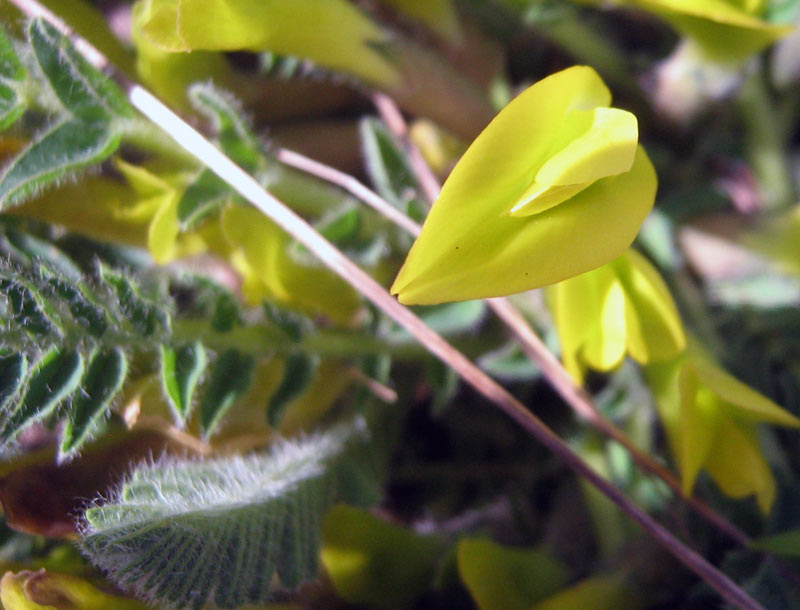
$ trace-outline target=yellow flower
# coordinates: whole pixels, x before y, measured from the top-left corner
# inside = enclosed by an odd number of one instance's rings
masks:
[[[648,374],[668,440],[681,472],[684,494],[690,495],[701,469],[706,471],[727,496],[738,498],[754,495],[763,513],[768,513],[775,499],[776,486],[771,470],[759,446],[757,435],[757,424],[763,422],[800,428],[800,420],[761,394],[739,381],[706,358],[690,349],[684,357],[666,364],[648,367]]]
[[[684,350],[686,341],[680,317],[668,289],[654,267],[643,257],[632,249],[600,268],[561,282],[547,289],[547,298],[560,337],[565,367],[577,381],[582,382],[587,367],[595,370],[608,371],[619,365],[627,353],[642,365],[672,359]]]
[[[741,61],[765,48],[792,31],[792,26],[776,25],[761,19],[765,4],[764,0],[623,0],[622,3],[640,8],[661,17],[677,30],[695,41],[709,58],[720,61]]]
[[[632,113],[610,107],[612,95],[594,69],[578,65],[543,79],[515,98],[475,140],[452,171],[391,289],[403,304],[427,304],[506,295],[557,282],[598,267],[621,255],[633,240],[653,204],[656,188],[656,174],[644,150],[638,144],[638,122]]]

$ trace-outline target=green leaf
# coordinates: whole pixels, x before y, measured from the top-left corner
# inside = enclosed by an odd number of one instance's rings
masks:
[[[177,213],[183,230],[190,229],[215,210],[219,209],[232,195],[232,191],[228,185],[208,169],[204,169],[193,183],[189,185],[179,201]]]
[[[169,462],[139,467],[124,483],[109,503],[86,510],[83,548],[92,561],[107,573],[117,584],[160,607],[201,609],[207,604],[223,608],[236,608],[245,604],[265,602],[279,589],[293,589],[316,576],[321,519],[338,495],[340,476],[338,465],[362,434],[363,426],[351,423],[298,441],[277,443],[270,453],[203,461]]]
[[[26,105],[20,98],[17,91],[9,81],[22,81],[26,76],[26,71],[4,31],[0,27],[0,131],[4,130],[14,123],[24,112]]]
[[[94,433],[98,423],[107,412],[114,398],[118,395],[127,376],[128,362],[124,352],[119,348],[96,352],[90,363],[82,383],[81,390],[73,400],[61,441],[60,456],[69,456],[79,451],[82,446]]]
[[[9,409],[9,405],[19,393],[28,370],[28,362],[26,357],[22,352],[0,356],[0,411],[5,412]]]
[[[25,264],[30,265],[34,264],[41,267],[46,266],[51,268],[71,280],[76,281],[82,279],[82,273],[78,266],[65,253],[48,241],[39,238],[24,232],[13,230],[5,230],[5,237],[18,255],[22,256],[25,260]]]
[[[750,540],[749,546],[754,549],[761,550],[780,555],[792,557],[800,557],[800,529],[783,532],[775,535]]]
[[[0,131],[5,130],[16,122],[25,110],[26,106],[19,98],[14,88],[4,83],[0,82]]]
[[[194,392],[207,365],[206,351],[201,342],[197,341],[177,348],[162,344],[161,353],[161,373],[162,381],[166,395],[178,422],[186,422],[191,412],[193,405]]]
[[[15,280],[0,279],[0,289],[7,300],[10,317],[5,323],[7,331],[20,329],[31,335],[58,335],[61,331],[61,326],[56,316],[40,291],[24,278],[21,277]]]
[[[56,95],[67,110],[80,120],[87,122],[106,121],[114,116],[133,117],[133,110],[118,87],[107,77],[95,68],[75,50],[68,38],[43,19],[37,18],[32,21],[29,27],[28,36],[39,67]]]
[[[36,364],[27,383],[27,390],[20,402],[7,413],[0,436],[5,441],[15,438],[25,427],[50,415],[62,401],[70,396],[79,386],[83,374],[84,366],[83,359],[79,352],[72,350],[63,350],[55,346],[44,354]]]
[[[252,376],[255,365],[255,357],[230,349],[222,353],[217,359],[209,385],[205,392],[200,408],[201,425],[206,437],[210,437],[221,422],[223,417],[238,399],[245,393],[252,383]]]
[[[333,508],[325,519],[323,527],[323,544],[321,559],[338,593],[348,602],[373,607],[405,608],[412,607],[414,601],[432,582],[437,561],[444,548],[443,541],[432,536],[419,535],[408,529],[388,523],[363,510],[348,506],[340,505]]]
[[[0,28],[0,78],[5,80],[22,81],[26,76],[26,71],[3,28]]]
[[[344,0],[294,0],[290,5],[281,0],[244,0],[234,3],[223,0],[146,0],[142,5],[142,34],[165,50],[176,52],[199,50],[269,50],[275,53],[302,57],[329,68],[351,73],[375,84],[392,84],[399,78],[395,69],[377,47],[388,42],[388,36],[359,10]]]
[[[586,579],[534,606],[529,610],[583,610],[588,607],[597,610],[617,610],[623,608],[627,610],[636,610],[649,606],[646,595],[632,584],[627,582],[623,574],[609,574]]]
[[[529,610],[533,604],[555,593],[567,583],[568,573],[567,568],[543,551],[528,549],[516,549],[502,546],[486,539],[465,539],[459,543],[457,553],[459,572],[464,583],[481,610]]]
[[[105,124],[87,124],[73,119],[57,124],[36,139],[11,162],[0,177],[0,210],[4,210],[23,201],[34,194],[39,190],[76,171],[87,166],[99,163],[110,156],[119,145],[120,135],[112,130]]]
[[[317,357],[298,352],[291,354],[287,357],[282,381],[269,400],[267,410],[267,421],[273,429],[279,427],[284,414],[291,401],[298,397],[306,389],[313,379],[319,362]]]
[[[624,253],[653,205],[656,188],[656,174],[644,150],[636,144],[636,124],[634,116],[608,107],[612,97],[600,77],[590,67],[576,66],[543,79],[513,100],[479,135],[450,174],[391,290],[405,304],[427,304],[513,294],[560,281],[603,265]]]
[[[156,303],[143,295],[140,289],[132,279],[117,271],[105,265],[100,265],[100,272],[102,279],[112,288],[118,299],[120,308],[135,330],[145,337],[149,337],[157,333],[162,333],[168,331],[170,326],[170,320],[168,314]]]
[[[368,118],[361,121],[360,126],[361,143],[367,171],[372,183],[382,197],[403,211],[407,213],[409,203],[416,198],[419,187],[418,183],[403,151],[383,122]]]
[[[259,165],[263,156],[263,147],[253,132],[248,122],[242,115],[238,102],[229,94],[207,83],[197,83],[189,88],[189,97],[196,108],[210,119],[213,123],[221,149],[236,163],[245,169],[252,171]]]
[[[46,280],[49,287],[54,294],[65,301],[73,318],[74,323],[93,336],[98,338],[103,336],[109,327],[114,326],[116,322],[108,311],[103,306],[96,297],[80,279],[68,278],[41,268],[40,272]]]
[[[480,357],[478,361],[481,368],[490,375],[508,382],[521,381],[532,381],[541,375],[540,369],[524,352],[517,343],[513,342],[506,345],[497,350],[488,353]]]

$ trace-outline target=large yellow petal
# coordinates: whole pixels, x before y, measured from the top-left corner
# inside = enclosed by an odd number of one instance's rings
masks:
[[[482,189],[488,200],[466,198],[453,201],[444,191],[429,215],[420,237],[414,245],[392,288],[402,302],[408,304],[427,304],[508,295],[561,281],[598,267],[621,255],[631,243],[654,202],[657,181],[654,168],[641,146],[630,172],[600,180],[567,201],[533,217],[517,218],[502,215],[506,199],[499,200]]]

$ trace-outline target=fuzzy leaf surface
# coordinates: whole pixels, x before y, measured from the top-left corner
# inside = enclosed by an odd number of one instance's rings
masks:
[[[26,72],[6,34],[0,28],[0,132],[14,123],[21,115],[25,109],[26,105],[20,98],[12,84],[15,81],[21,81],[25,78]]]
[[[360,425],[346,424],[296,442],[287,441],[275,446],[271,453],[198,462],[178,462],[141,466],[126,480],[110,503],[87,510],[83,548],[95,564],[107,571],[119,585],[164,608],[201,608],[211,601],[219,608],[235,608],[248,603],[265,602],[276,588],[293,589],[316,576],[322,518],[338,494],[339,485],[338,461],[345,460],[349,445],[362,434]]]
[[[191,413],[195,391],[208,362],[205,349],[201,343],[197,341],[180,347],[162,346],[161,355],[162,360],[161,373],[163,385],[169,402],[179,422],[185,422]]]
[[[215,363],[211,378],[200,407],[201,424],[206,436],[211,436],[220,423],[227,412],[241,396],[245,393],[252,383],[252,376],[255,365],[255,359],[234,349],[229,349],[221,354]]]
[[[121,390],[128,373],[128,362],[124,352],[119,347],[105,351],[101,351],[94,355],[89,365],[82,383],[82,391],[77,393],[70,410],[70,414],[63,432],[60,451],[62,456],[69,456],[79,451],[82,446],[93,434],[98,423],[106,414],[112,402]]]
[[[43,188],[80,169],[100,162],[109,157],[119,145],[120,135],[116,133],[105,123],[95,123],[89,124],[76,120],[67,120],[57,124],[36,139],[12,161],[0,177],[0,210],[4,210],[20,202]]]
[[[133,117],[133,111],[122,93],[111,80],[100,72],[78,53],[67,38],[54,27],[42,19],[34,19],[29,26],[28,36],[38,65],[54,92],[66,109],[77,119],[88,122],[105,121],[114,116]]]
[[[0,436],[5,441],[13,439],[27,426],[50,415],[63,400],[71,395],[79,386],[84,370],[84,360],[79,352],[72,350],[62,350],[58,348],[52,348],[36,363],[27,382],[27,389],[20,402],[14,405],[4,413],[5,419]]]

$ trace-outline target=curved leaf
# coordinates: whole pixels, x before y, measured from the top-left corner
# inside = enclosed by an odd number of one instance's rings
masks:
[[[194,392],[207,365],[207,358],[205,349],[201,342],[197,341],[177,348],[163,345],[161,349],[161,375],[166,395],[176,417],[179,422],[186,422],[191,412],[193,406]]]
[[[66,109],[77,118],[85,122],[104,121],[114,116],[133,117],[133,109],[117,86],[107,77],[91,65],[72,45],[68,38],[43,19],[38,18],[31,21],[28,32],[28,36],[39,67],[55,93]]]
[[[109,157],[119,145],[121,136],[104,123],[89,124],[75,120],[69,120],[57,124],[36,139],[11,162],[0,177],[0,210],[4,210],[20,202],[45,187],[73,172],[86,166],[98,163]]]
[[[84,370],[83,356],[77,351],[65,351],[58,348],[51,348],[35,365],[27,382],[27,390],[19,403],[10,409],[6,415],[0,435],[6,441],[13,439],[29,425],[50,415],[62,401],[70,396],[79,386]]]
[[[105,351],[101,351],[94,355],[83,380],[81,390],[74,398],[61,440],[60,455],[67,456],[76,453],[93,434],[99,421],[105,416],[111,403],[120,391],[127,376],[128,362],[124,353],[119,347]]]
[[[234,349],[230,349],[220,355],[215,363],[211,379],[200,406],[201,425],[207,438],[211,436],[227,412],[240,397],[247,391],[252,381],[252,376],[256,361],[254,357],[240,352]]]

